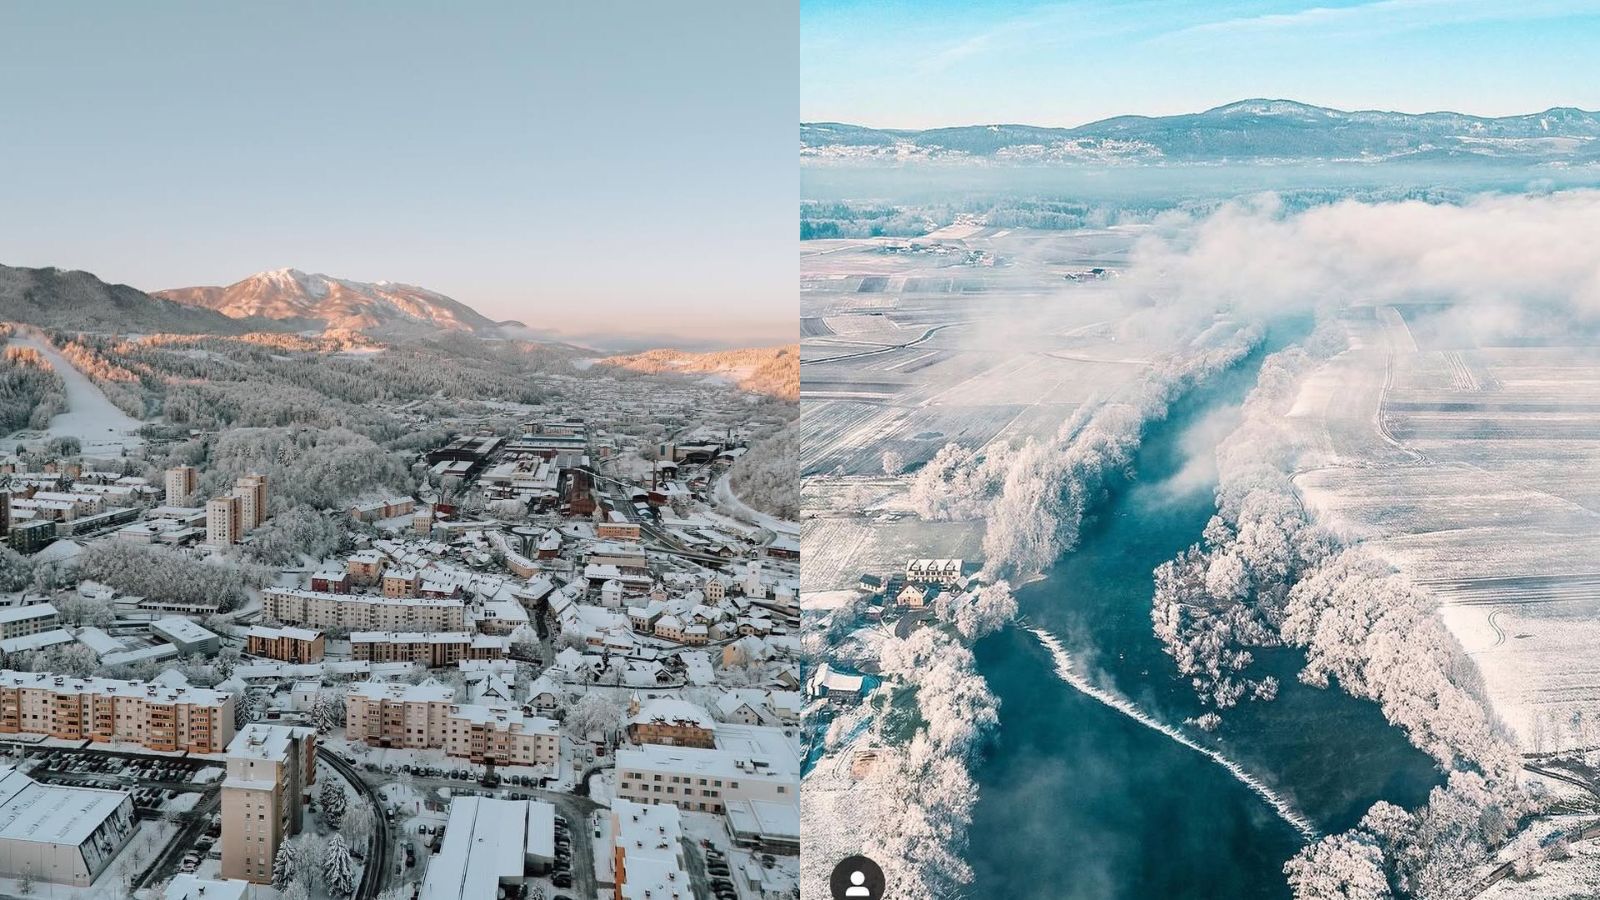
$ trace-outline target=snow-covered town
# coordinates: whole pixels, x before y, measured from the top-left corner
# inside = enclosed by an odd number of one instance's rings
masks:
[[[114,405],[118,383],[103,372],[142,357],[178,363],[159,338],[130,341],[6,326],[9,395],[33,400],[0,458],[0,894],[195,900],[434,900],[685,897],[755,900],[798,896],[800,671],[798,527],[781,489],[789,403],[706,378],[562,362],[539,376],[539,396],[438,404],[399,395],[365,401],[366,422],[320,428],[229,423],[210,396],[194,427],[173,427],[176,386],[165,387],[166,417],[142,422]],[[290,341],[301,366],[338,371],[340,356]],[[227,352],[253,352],[247,339],[204,339]],[[375,346],[362,363],[400,352]]]

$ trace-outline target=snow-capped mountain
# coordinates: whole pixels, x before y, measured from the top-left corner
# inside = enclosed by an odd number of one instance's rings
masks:
[[[1464,159],[1575,163],[1600,163],[1600,113],[1565,107],[1527,115],[1490,118],[1447,112],[1414,114],[1380,111],[1345,111],[1284,100],[1250,99],[1191,114],[1158,117],[1120,116],[1068,129],[1005,124],[941,128],[920,131],[880,129],[837,123],[802,123],[801,157],[808,162],[967,160],[1019,162],[1211,163],[1233,161],[1345,160],[1366,162]]]
[[[397,334],[444,330],[486,335],[498,334],[499,325],[469,307],[445,295],[419,287],[387,281],[364,283],[288,268],[258,273],[226,287],[208,286],[171,289],[153,292],[152,296],[220,312],[232,318],[263,318],[302,328],[342,329],[383,334]]]

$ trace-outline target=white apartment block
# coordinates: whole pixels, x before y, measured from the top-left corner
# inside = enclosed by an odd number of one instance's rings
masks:
[[[421,749],[442,747],[447,717],[454,702],[454,690],[449,686],[431,679],[416,685],[382,682],[365,682],[352,685],[346,696],[346,739],[376,746]]]
[[[465,630],[465,609],[462,600],[453,598],[422,598],[326,593],[297,589],[269,588],[263,592],[263,618],[321,629],[343,628],[358,631],[432,632]]]
[[[140,682],[98,678],[81,679],[58,675],[4,670],[0,672],[0,733],[38,734],[67,740],[136,743],[155,751],[221,752],[233,737],[235,716],[232,693],[191,687],[173,688]]]
[[[0,639],[9,639],[29,635],[56,628],[59,623],[59,614],[55,607],[47,602],[25,606],[0,609]]]
[[[543,767],[555,771],[559,766],[560,731],[558,723],[553,719],[527,715],[517,711],[487,706],[459,704],[451,707],[445,721],[444,748],[447,754],[477,763],[492,762],[497,765],[511,765]]]
[[[616,754],[617,797],[645,804],[669,803],[687,811],[723,813],[730,801],[758,801],[799,804],[799,761],[790,738],[778,729],[727,724],[718,727],[714,749],[654,744],[619,749]]]

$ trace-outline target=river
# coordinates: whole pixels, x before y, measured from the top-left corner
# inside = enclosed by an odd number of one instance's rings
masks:
[[[1213,736],[1180,724],[1203,710],[1151,632],[1152,569],[1196,541],[1214,509],[1214,441],[1228,430],[1266,352],[1261,351],[1174,405],[1170,418],[1148,428],[1131,480],[1118,485],[1083,529],[1080,547],[1017,595],[1024,622],[979,641],[974,648],[979,670],[1002,703],[996,739],[976,768],[979,791],[967,857],[976,875],[966,896],[1015,900],[1140,900],[1288,898],[1282,866],[1307,839],[1291,820],[1327,834],[1350,827],[1378,799],[1416,807],[1439,780],[1429,758],[1411,746],[1372,703],[1297,683],[1301,654],[1288,648],[1260,652],[1252,674],[1275,674],[1282,684],[1276,701],[1240,703]],[[1073,660],[1073,684],[1061,676],[1052,643]]]

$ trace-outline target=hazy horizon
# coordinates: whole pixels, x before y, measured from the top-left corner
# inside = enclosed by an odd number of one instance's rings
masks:
[[[723,346],[796,341],[794,105],[771,101],[797,97],[796,6],[726,2],[679,9],[610,4],[544,8],[494,2],[452,9],[419,4],[106,7],[89,16],[60,7],[8,7],[0,23],[0,95],[14,122],[0,148],[8,214],[0,225],[0,264],[82,270],[147,291],[232,283],[257,272],[288,267],[354,280],[403,282],[441,292],[496,320],[514,319],[580,340],[604,335],[619,345]]]
[[[1229,0],[1216,3],[1014,0],[973,3],[938,0],[915,4],[861,0],[808,0],[801,9],[801,122],[839,122],[883,128],[918,129],[1000,123],[1071,127],[1120,115],[1160,116],[1196,112],[1249,98],[1285,99],[1346,110],[1449,111],[1489,117],[1533,113],[1560,106],[1600,109],[1600,63],[1591,50],[1600,34],[1600,7],[1583,0],[1536,0],[1515,4],[1487,0]]]

